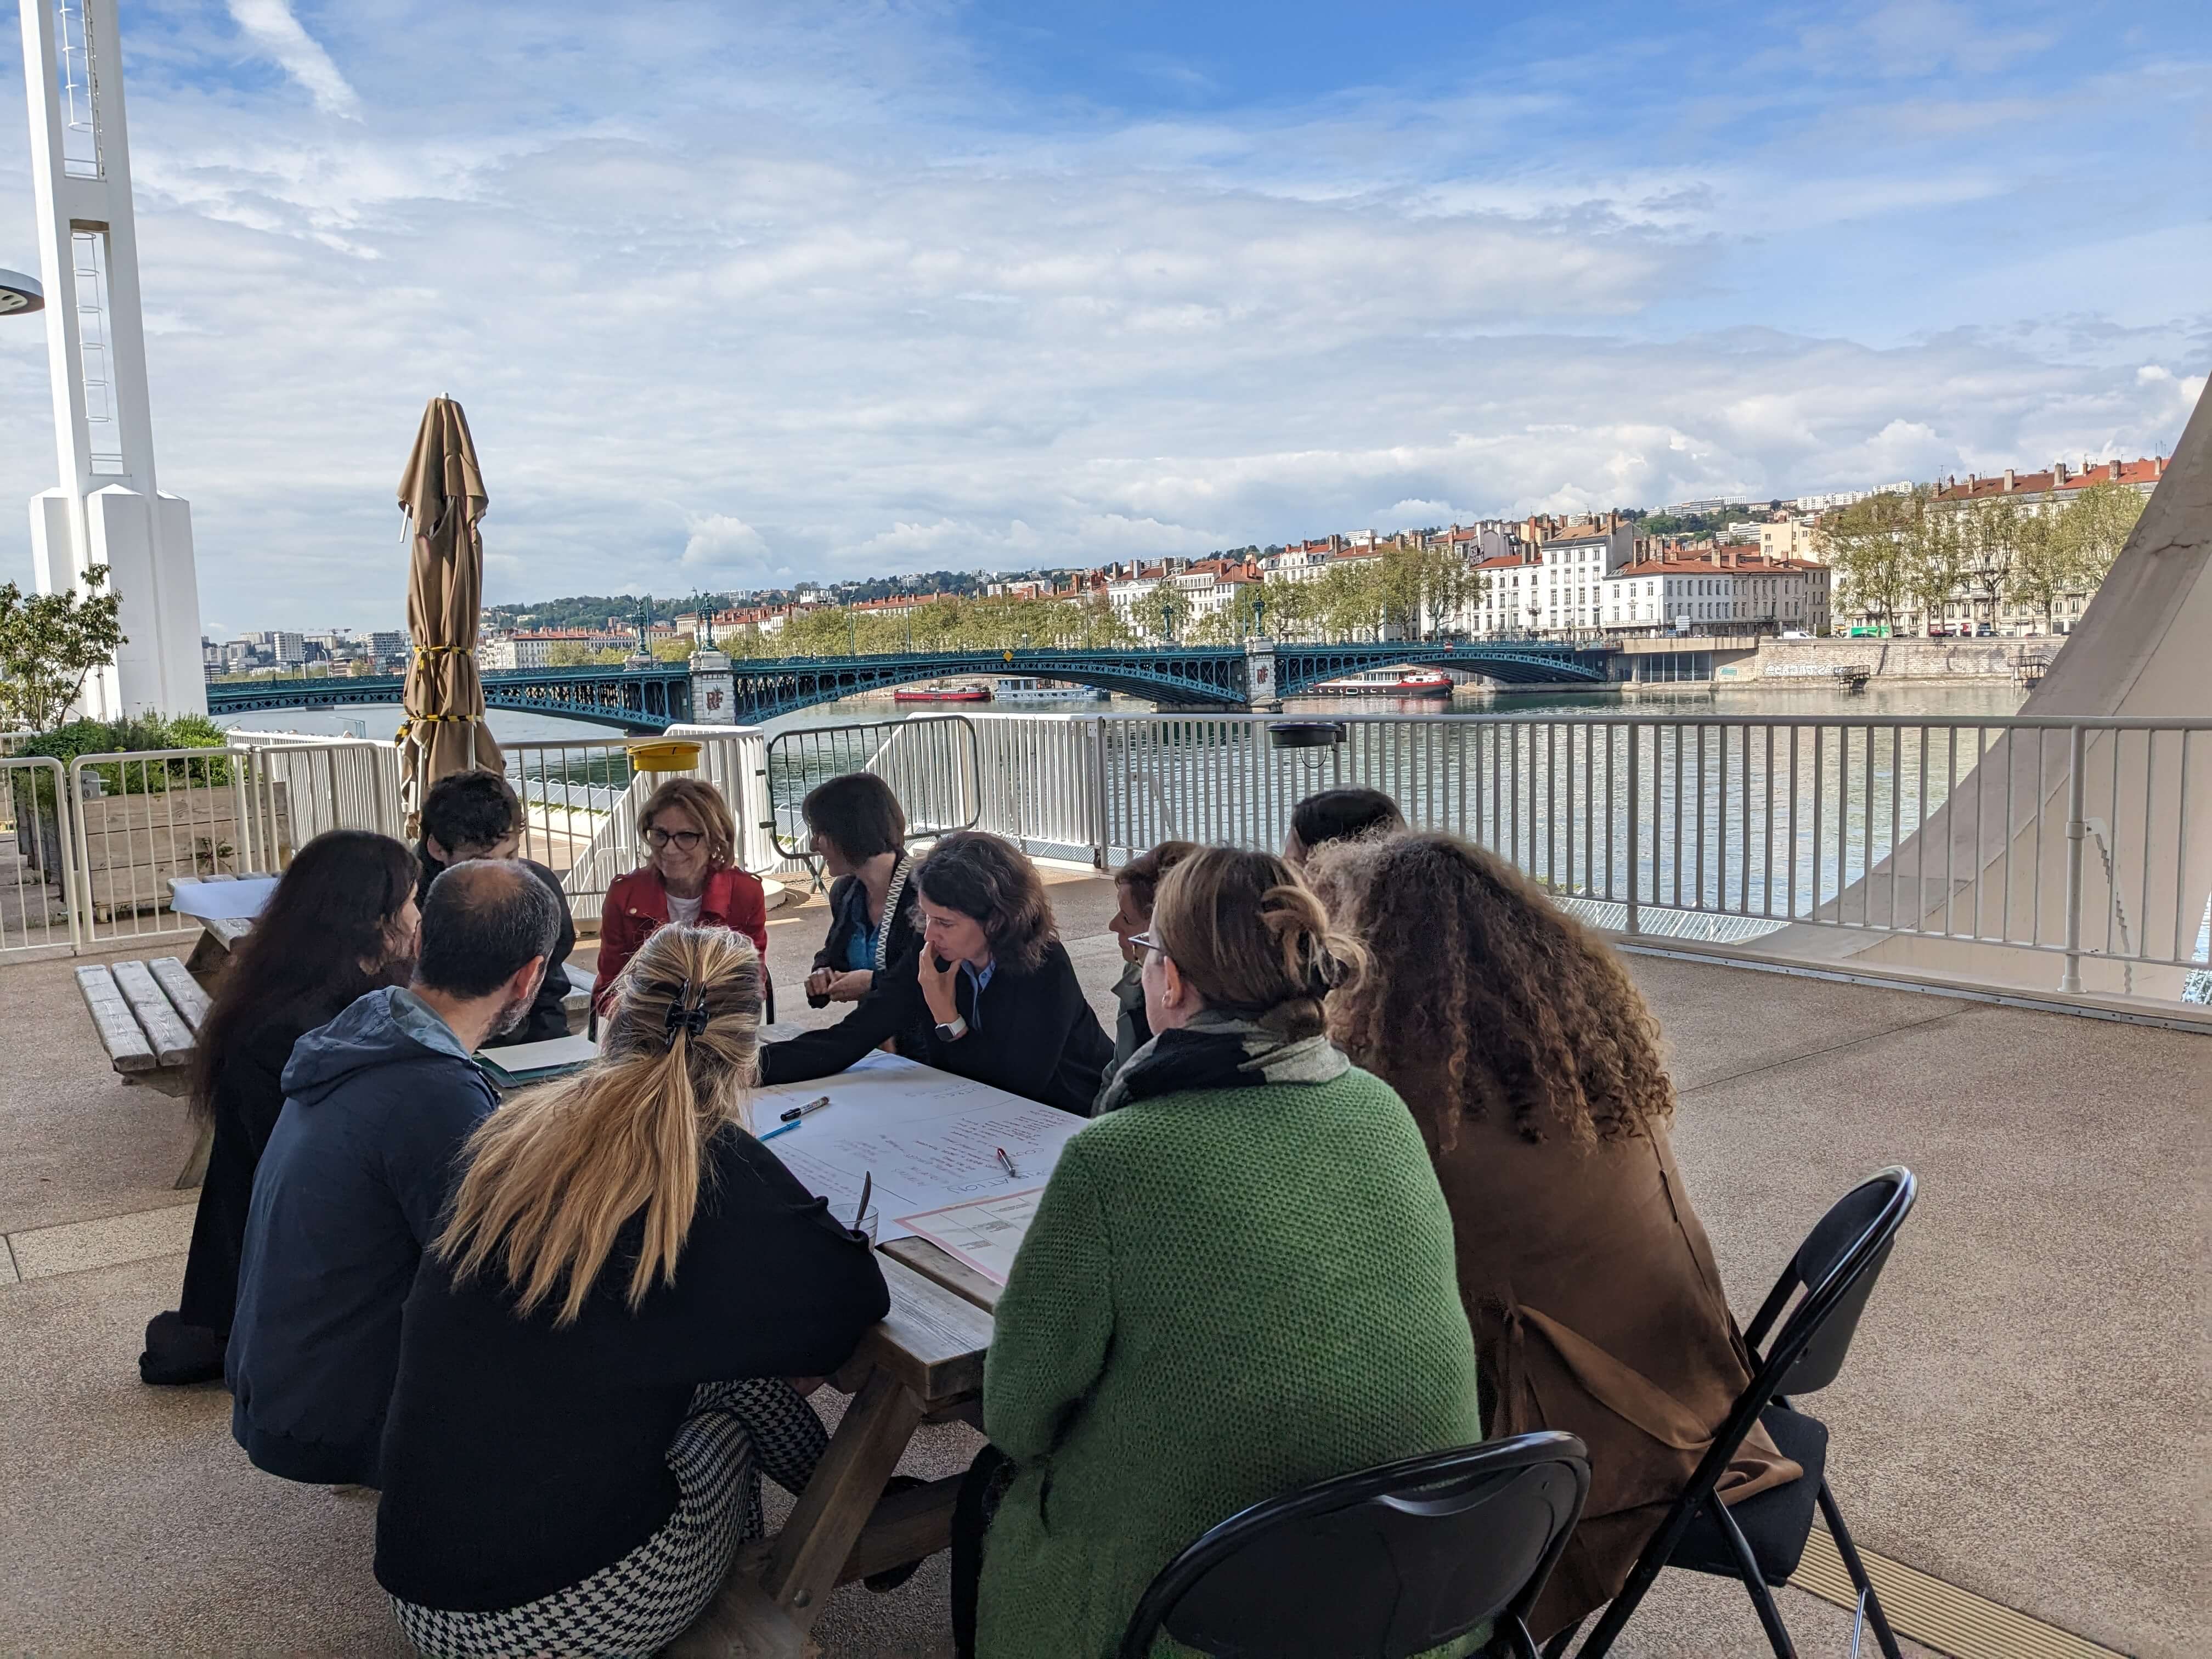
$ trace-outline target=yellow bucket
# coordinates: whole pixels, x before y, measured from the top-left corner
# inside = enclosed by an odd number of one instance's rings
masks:
[[[702,744],[696,741],[663,740],[629,744],[625,747],[634,770],[648,773],[678,773],[696,770],[702,751]]]

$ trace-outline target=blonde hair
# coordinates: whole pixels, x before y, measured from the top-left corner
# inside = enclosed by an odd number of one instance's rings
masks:
[[[643,1237],[627,1291],[634,1311],[657,1279],[671,1281],[699,1200],[709,1140],[728,1123],[745,1124],[745,1091],[755,1079],[762,977],[757,950],[744,934],[725,929],[664,927],[653,933],[617,977],[599,1058],[567,1082],[522,1095],[487,1117],[471,1135],[452,1216],[433,1246],[459,1281],[495,1266],[516,1295],[518,1313],[526,1317],[561,1291],[558,1325],[578,1318],[624,1224],[642,1211]]]
[[[660,784],[649,796],[638,817],[638,833],[641,841],[653,826],[657,815],[671,806],[681,806],[696,819],[706,837],[710,866],[717,870],[734,865],[736,832],[733,817],[721,793],[714,785],[692,777],[676,776]]]
[[[1322,1029],[1322,1000],[1332,988],[1354,984],[1365,966],[1365,952],[1355,940],[1332,929],[1320,901],[1287,863],[1273,854],[1213,847],[1196,852],[1171,868],[1159,884],[1151,929],[1178,970],[1212,1009],[1261,1021],[1290,1036],[1304,1036]]]

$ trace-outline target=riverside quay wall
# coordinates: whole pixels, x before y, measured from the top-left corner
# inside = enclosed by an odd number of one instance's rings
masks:
[[[1793,641],[1765,640],[1757,650],[1714,662],[1713,678],[1715,684],[1750,684],[1784,687],[1795,681],[1808,686],[1832,686],[1840,669],[1863,665],[1875,680],[1966,681],[2019,678],[2023,663],[2048,665],[2067,642],[2064,637],[1963,639],[1886,639],[1864,637]]]

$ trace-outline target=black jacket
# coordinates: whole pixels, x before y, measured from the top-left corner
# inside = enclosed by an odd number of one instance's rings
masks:
[[[333,1018],[338,1010],[308,1011],[288,1006],[246,1030],[216,1064],[210,1103],[214,1118],[213,1144],[198,1199],[178,1313],[183,1322],[228,1339],[234,1314],[239,1271],[254,1177],[284,1103],[282,1074],[298,1038]]]
[[[563,969],[576,940],[572,913],[559,878],[549,868],[532,860],[520,860],[557,899],[561,919],[559,932],[547,959],[544,977],[527,1017],[514,1031],[489,1037],[483,1046],[487,1048],[557,1039],[570,1034],[563,1001],[570,988]],[[416,853],[420,872],[417,890],[418,906],[426,899],[430,884],[447,866],[433,861],[426,845],[418,843]]]
[[[822,949],[815,956],[812,967],[846,971],[848,944],[856,933],[864,934],[875,919],[869,914],[866,888],[856,876],[838,877],[829,893],[832,922]],[[888,939],[879,954],[888,969],[920,947],[921,934],[910,918],[910,890],[902,890],[887,925]],[[809,997],[810,1006],[827,1006],[827,998],[819,1001]]]
[[[1113,1046],[1086,1000],[1064,947],[1055,939],[1037,969],[1026,975],[1000,963],[977,1006],[971,981],[964,974],[955,981],[956,1006],[971,1029],[957,1042],[940,1041],[919,984],[919,951],[878,978],[872,989],[840,1024],[761,1048],[761,1080],[765,1085],[807,1079],[842,1072],[890,1036],[921,1029],[920,1051],[907,1057],[1080,1115],[1089,1115]]]
[[[634,1313],[626,1304],[629,1272],[641,1238],[642,1212],[625,1224],[577,1322],[556,1327],[561,1294],[524,1320],[496,1272],[456,1286],[445,1263],[427,1255],[405,1306],[398,1373],[383,1452],[384,1487],[377,1517],[376,1577],[392,1594],[423,1607],[469,1612],[514,1607],[576,1583],[623,1557],[666,1522],[678,1499],[667,1449],[702,1382],[825,1374],[839,1366],[888,1308],[888,1289],[866,1237],[844,1227],[756,1139],[731,1126],[710,1142],[699,1206],[672,1281],[658,1281]]]
[[[813,966],[846,971],[848,945],[855,933],[865,933],[871,921],[866,888],[856,877],[839,877],[830,888],[831,926],[822,950],[815,956]],[[888,938],[879,941],[885,974],[899,973],[921,945],[921,934],[911,918],[910,893],[895,873],[894,883],[901,890],[886,927]],[[932,1024],[926,1012],[893,1036],[894,1051],[906,1058],[926,1062]],[[828,1007],[830,999],[808,995],[809,1006]]]

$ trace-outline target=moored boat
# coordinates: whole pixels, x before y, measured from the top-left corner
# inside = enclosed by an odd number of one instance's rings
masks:
[[[1454,684],[1449,677],[1437,671],[1407,668],[1383,668],[1368,670],[1322,682],[1313,689],[1316,696],[1379,696],[1395,697],[1449,697]]]
[[[983,702],[991,701],[992,691],[981,684],[935,681],[921,685],[900,687],[893,691],[892,697],[895,703],[912,703]]]
[[[1105,701],[1109,693],[1095,688],[1055,683],[1026,677],[1004,677],[994,680],[992,693],[994,702],[1003,703],[1028,703]]]

